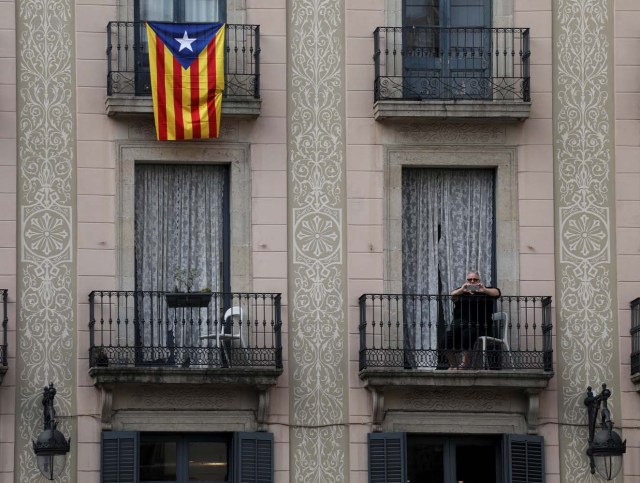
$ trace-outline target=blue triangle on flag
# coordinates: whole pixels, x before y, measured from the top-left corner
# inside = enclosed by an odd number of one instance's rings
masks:
[[[208,45],[224,24],[222,23],[199,23],[195,24],[181,23],[147,22],[149,25],[183,67],[184,69],[188,69],[193,62],[199,55],[202,51]]]

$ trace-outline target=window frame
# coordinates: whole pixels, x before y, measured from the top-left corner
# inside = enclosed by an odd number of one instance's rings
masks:
[[[135,290],[135,163],[201,164],[223,164],[229,166],[227,189],[228,193],[227,225],[228,247],[222,250],[228,250],[228,271],[222,275],[232,292],[251,292],[251,173],[249,160],[250,148],[247,143],[216,143],[215,145],[190,142],[173,142],[170,146],[160,145],[155,141],[124,141],[117,144],[117,211],[116,215],[117,229],[117,242],[116,246],[118,290]]]
[[[495,238],[495,279],[504,295],[517,295],[519,291],[519,269],[517,159],[515,147],[486,145],[461,147],[450,145],[438,145],[436,138],[433,145],[390,145],[385,147],[384,186],[385,191],[384,210],[384,293],[403,293],[402,270],[402,167],[427,167],[448,168],[452,167],[473,168],[482,168],[487,167],[496,168],[494,210],[496,220],[494,224]],[[467,135],[466,130],[462,129],[455,137],[466,138],[469,143],[478,143],[474,138],[479,134],[473,131]],[[499,131],[484,133],[479,133],[486,142],[485,135],[492,135],[500,137]],[[420,136],[424,136],[425,131],[421,129]],[[403,136],[399,136],[397,142],[401,141]]]

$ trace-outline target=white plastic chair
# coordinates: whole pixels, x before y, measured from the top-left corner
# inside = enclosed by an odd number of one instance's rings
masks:
[[[248,323],[243,320],[243,312],[241,307],[237,306],[233,306],[224,313],[223,322],[219,324],[216,336],[217,346],[219,347],[223,347],[222,342],[227,341],[231,342],[239,339],[241,348],[246,348],[247,345],[245,333],[242,326]],[[229,327],[232,332],[226,332],[225,329]]]
[[[500,345],[509,359],[509,368],[514,368],[513,359],[510,347],[509,336],[509,315],[505,312],[496,312],[498,313],[493,313],[491,317],[494,323],[502,323],[502,337],[500,338],[485,336],[477,337],[476,346],[480,343],[482,354],[483,368],[488,368],[487,351],[489,341],[495,345]]]

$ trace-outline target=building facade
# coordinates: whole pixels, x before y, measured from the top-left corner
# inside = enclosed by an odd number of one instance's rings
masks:
[[[593,482],[587,451],[587,386],[611,388],[609,409],[628,447],[617,482],[640,479],[640,282],[633,275],[640,265],[640,3],[629,0],[0,0],[0,289],[3,326],[0,332],[0,483],[42,481],[31,442],[43,430],[42,387],[54,383],[57,426],[73,442],[60,481],[89,483],[170,481],[245,482]],[[155,136],[144,20],[227,23],[221,132],[219,139],[159,142]],[[499,287],[498,297],[450,296],[460,285]]]

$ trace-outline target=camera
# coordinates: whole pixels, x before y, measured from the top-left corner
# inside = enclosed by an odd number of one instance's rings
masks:
[[[479,290],[479,285],[475,285],[475,284],[473,285],[468,285],[466,288],[467,291],[470,292],[475,292]]]

